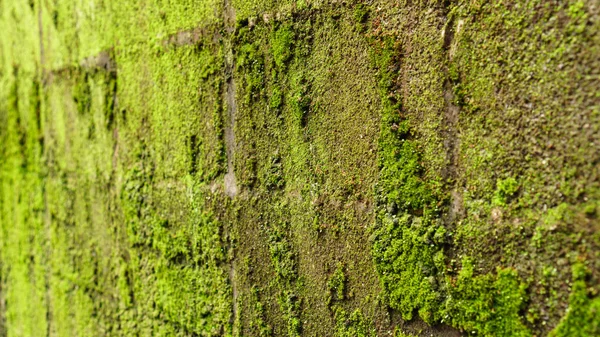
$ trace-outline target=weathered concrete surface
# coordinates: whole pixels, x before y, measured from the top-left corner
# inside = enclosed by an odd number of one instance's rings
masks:
[[[600,335],[600,185],[600,7],[596,1],[445,1],[333,0],[27,1],[0,1],[0,336],[593,336]]]

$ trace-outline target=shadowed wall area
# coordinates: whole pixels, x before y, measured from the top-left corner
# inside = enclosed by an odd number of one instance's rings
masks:
[[[598,1],[503,0],[499,1],[313,0],[0,0],[0,337],[25,336],[389,336],[600,337],[600,7]]]

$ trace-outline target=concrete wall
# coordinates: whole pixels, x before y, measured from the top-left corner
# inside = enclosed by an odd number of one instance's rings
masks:
[[[578,1],[224,0],[85,0],[0,0],[0,336],[600,336],[600,4],[594,0]]]

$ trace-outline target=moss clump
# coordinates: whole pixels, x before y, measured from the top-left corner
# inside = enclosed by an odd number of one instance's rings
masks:
[[[279,281],[288,284],[296,279],[297,271],[295,256],[293,252],[291,243],[287,239],[285,234],[288,225],[285,223],[275,226],[272,230],[269,239],[269,249],[271,256],[271,261]]]
[[[300,336],[302,329],[300,318],[300,300],[296,294],[295,289],[297,278],[297,263],[295,254],[292,245],[287,238],[287,233],[289,229],[289,224],[285,222],[281,222],[272,226],[269,239],[269,249],[271,256],[271,262],[276,274],[275,281],[279,290],[277,295],[280,309],[287,323],[288,336]]]
[[[336,329],[334,335],[336,337],[367,337],[376,336],[376,333],[371,323],[366,319],[361,311],[357,309],[348,315],[345,310],[340,307],[334,307],[334,313],[336,324]]]
[[[366,25],[368,21],[369,13],[369,9],[366,5],[362,4],[358,4],[354,9],[354,14],[353,12],[354,19],[356,23],[356,29],[361,32],[365,31],[366,29]]]
[[[245,93],[244,100],[246,104],[258,99],[261,95],[264,85],[264,56],[257,44],[248,42],[242,45],[237,52],[238,57],[236,65],[240,71],[243,69],[245,75],[242,83],[245,87]],[[241,32],[240,36],[244,36]]]
[[[598,290],[593,287],[589,287],[586,281],[589,275],[589,271],[583,263],[579,262],[572,265],[572,274],[573,282],[571,288],[571,294],[569,298],[569,306],[565,315],[558,325],[549,335],[551,337],[573,337],[596,336],[600,336],[600,297],[592,297],[598,295]]]
[[[291,81],[292,93],[291,101],[292,111],[292,117],[294,122],[298,127],[302,127],[306,126],[306,120],[311,108],[312,100],[310,95],[311,89],[310,82],[306,78],[304,74],[300,73],[293,77]]]
[[[84,72],[78,73],[76,75],[72,93],[73,98],[77,106],[77,111],[81,114],[88,114],[90,110],[92,101],[91,94],[90,81],[88,73]]]
[[[379,215],[378,226],[374,234],[373,247],[372,252],[379,276],[389,305],[402,313],[403,318],[410,320],[417,311],[420,317],[430,323],[442,317],[438,309],[442,299],[437,280],[443,267],[443,253],[433,240],[437,228],[424,223],[423,218],[404,213],[400,216],[392,215]]]
[[[397,41],[390,37],[385,37],[382,41],[376,40],[375,45],[375,50],[372,56],[374,66],[379,69],[378,78],[378,84],[383,107],[379,140],[378,163],[380,170],[380,176],[376,190],[376,194],[392,214],[396,211],[403,211],[421,214],[430,214],[437,210],[435,206],[436,200],[431,189],[422,177],[424,170],[421,164],[421,155],[419,146],[412,136],[408,119],[402,117],[402,98],[395,88],[397,86],[395,68],[401,51]]]
[[[259,331],[257,334],[260,337],[268,337],[273,336],[273,331],[272,327],[265,322],[265,311],[264,304],[259,300],[259,296],[260,290],[255,285],[251,290],[251,296],[253,304],[253,310],[255,317],[250,323],[250,327]]]
[[[492,203],[499,206],[506,205],[510,199],[518,192],[519,188],[519,184],[515,178],[510,177],[506,179],[499,179],[496,185],[497,185],[496,189]]]
[[[400,48],[393,38],[386,37],[381,41],[375,41],[376,50],[372,57],[374,65],[379,69],[379,88],[383,106],[380,136],[378,146],[380,175],[376,188],[378,207],[375,229],[372,238],[372,255],[389,305],[402,313],[404,319],[411,320],[416,311],[426,322],[433,322],[440,318],[438,309],[441,299],[437,281],[443,274],[443,251],[440,246],[445,240],[444,229],[434,221],[437,210],[437,200],[430,186],[424,181],[420,150],[416,142],[411,138],[409,121],[402,118],[401,98],[394,89],[396,85],[394,66],[398,60]]]
[[[328,280],[327,285],[329,291],[328,298],[328,306],[334,301],[340,301],[345,299],[346,276],[344,270],[344,265],[340,263],[337,267],[330,279]]]
[[[412,337],[411,335],[407,334],[400,329],[398,326],[394,331],[394,337]]]
[[[283,310],[284,316],[286,320],[287,324],[287,335],[290,337],[296,337],[301,336],[302,332],[302,324],[300,320],[300,302],[297,296],[293,292],[289,291],[284,291],[284,294],[279,298],[280,306]]]
[[[290,25],[283,25],[275,30],[271,39],[271,47],[273,58],[275,63],[278,67],[283,68],[291,58],[293,55],[293,50],[294,40],[295,34]]]
[[[262,174],[262,183],[267,189],[272,190],[282,189],[285,185],[285,181],[283,176],[283,172],[281,159],[278,155],[274,155],[269,158],[269,162],[264,167]]]
[[[450,298],[446,301],[444,311],[447,318],[451,323],[469,333],[475,333],[485,336],[520,336],[524,337],[531,336],[531,332],[524,324],[520,313],[527,301],[527,284],[520,281],[515,270],[498,268],[496,275],[488,274],[475,276],[472,263],[469,259],[464,259],[462,268],[456,280],[448,282],[455,285],[450,288]]]
[[[275,87],[272,92],[270,99],[269,105],[271,109],[276,110],[276,111],[280,109],[283,104],[284,99],[283,94],[280,88],[279,87]]]

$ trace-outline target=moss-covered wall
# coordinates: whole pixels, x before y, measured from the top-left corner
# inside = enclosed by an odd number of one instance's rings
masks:
[[[600,5],[596,0],[562,1],[220,0],[0,0],[0,336],[600,336]]]

